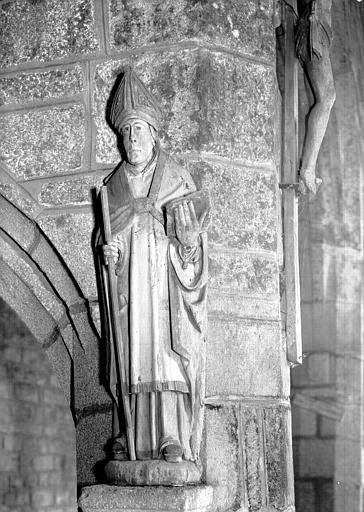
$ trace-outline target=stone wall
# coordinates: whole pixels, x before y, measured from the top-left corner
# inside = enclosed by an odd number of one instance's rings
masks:
[[[215,510],[290,510],[293,505],[288,365],[280,325],[278,270],[280,240],[278,223],[279,99],[275,76],[274,1],[205,0],[187,1],[108,0],[18,1],[0,3],[1,53],[0,101],[1,105],[0,190],[38,225],[54,247],[77,284],[81,301],[85,299],[96,322],[98,317],[97,291],[91,243],[95,222],[91,192],[120,160],[114,135],[105,121],[105,106],[116,77],[130,63],[158,99],[166,114],[161,143],[190,170],[198,185],[210,187],[213,205],[213,224],[209,235],[210,249],[209,324],[205,437],[203,455],[206,481],[215,486]],[[94,398],[84,372],[79,387],[88,397],[76,409],[78,441],[78,483],[91,483],[95,480],[94,465],[104,457],[103,444],[110,435],[110,401],[101,392]],[[88,340],[85,351],[92,368],[97,367],[98,349],[103,354],[104,347],[93,334]]]
[[[363,446],[363,335],[363,294],[363,172],[364,150],[363,136],[364,122],[363,84],[364,13],[363,5],[346,0],[333,3],[333,18],[334,40],[331,53],[337,96],[319,159],[317,174],[323,178],[323,184],[315,200],[311,204],[302,200],[300,212],[300,237],[303,351],[308,355],[302,367],[292,370],[293,392],[308,395],[319,401],[312,408],[293,407],[293,431],[295,448],[296,504],[298,512],[309,510],[358,512],[362,510],[363,476],[362,450]],[[301,95],[301,112],[307,112],[307,100],[302,86]],[[328,416],[327,411],[336,409],[336,415]]]
[[[29,331],[12,310],[0,299],[0,460],[0,507],[2,512],[22,512],[26,510],[30,512],[74,512],[76,508],[76,467],[75,428],[69,407],[55,375],[43,351]]]

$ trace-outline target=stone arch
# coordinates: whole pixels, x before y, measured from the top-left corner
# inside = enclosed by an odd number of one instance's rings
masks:
[[[79,415],[80,411],[96,401],[105,402],[105,393],[98,384],[98,335],[91,319],[87,302],[71,272],[57,251],[37,224],[0,193],[0,296],[11,306],[45,350],[59,379],[74,415]],[[86,385],[88,392],[84,393]]]

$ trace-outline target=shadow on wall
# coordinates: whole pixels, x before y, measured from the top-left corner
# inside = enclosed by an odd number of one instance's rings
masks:
[[[65,512],[76,510],[76,471],[75,430],[71,414],[57,379],[43,350],[23,323],[4,301],[0,298],[0,501],[1,512],[40,512],[54,510]]]

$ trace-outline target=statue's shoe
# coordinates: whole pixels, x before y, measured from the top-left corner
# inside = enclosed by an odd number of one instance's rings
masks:
[[[167,438],[162,443],[160,447],[160,452],[166,461],[166,462],[175,463],[182,462],[182,458],[183,452],[180,442],[176,440],[171,438]]]

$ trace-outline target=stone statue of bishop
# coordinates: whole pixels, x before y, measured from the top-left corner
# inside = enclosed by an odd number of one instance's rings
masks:
[[[106,180],[109,202],[112,236],[112,242],[101,245],[105,258],[113,256],[115,262],[121,330],[127,380],[126,387],[129,394],[137,460],[162,459],[168,462],[198,461],[203,417],[206,316],[207,249],[206,244],[206,218],[208,210],[189,173],[179,165],[161,148],[158,135],[161,123],[161,112],[158,102],[132,70],[127,69],[111,102],[109,114],[110,122],[121,138],[123,149],[123,161]],[[123,412],[117,397],[117,378],[114,344],[109,341],[109,385],[115,399],[116,409],[114,425],[114,453],[123,458]]]

